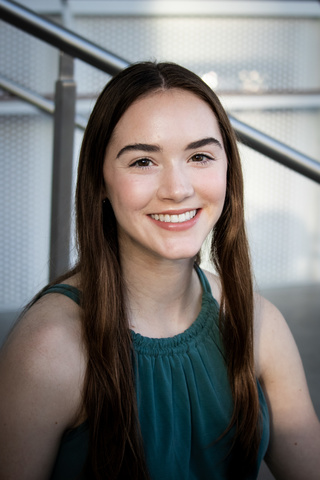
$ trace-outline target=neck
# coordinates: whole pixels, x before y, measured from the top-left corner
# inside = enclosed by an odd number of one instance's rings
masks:
[[[126,296],[130,326],[134,331],[148,337],[169,337],[183,332],[193,323],[201,309],[202,289],[196,272],[195,272],[193,259],[171,261],[162,259],[156,260],[138,258],[133,256],[128,258],[124,255],[121,259],[123,273],[127,289]]]

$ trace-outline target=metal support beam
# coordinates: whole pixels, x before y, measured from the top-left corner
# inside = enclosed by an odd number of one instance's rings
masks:
[[[76,99],[76,87],[73,77],[73,58],[61,52],[60,57],[59,78],[56,83],[55,100],[54,129],[53,165],[52,186],[51,229],[50,258],[50,271],[49,275],[50,281],[65,272],[69,267],[70,245],[71,232],[72,176],[74,132],[75,105]]]

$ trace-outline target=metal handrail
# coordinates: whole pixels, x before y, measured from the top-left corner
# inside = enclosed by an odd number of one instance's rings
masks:
[[[320,163],[316,160],[296,150],[266,134],[252,127],[229,115],[230,122],[237,135],[239,141],[253,149],[298,173],[310,179],[320,183]]]
[[[27,8],[21,6],[15,2],[7,0],[0,0],[0,10],[1,18],[16,27],[25,31],[39,39],[42,40],[72,56],[78,58],[91,65],[109,74],[114,75],[130,64],[127,61],[111,53],[97,45],[53,22],[43,18]],[[320,163],[315,160],[236,119],[230,116],[231,123],[240,141],[257,151],[301,174],[319,183],[320,183]]]
[[[31,10],[13,1],[5,0],[0,0],[0,18],[18,28],[74,57],[79,59],[111,75],[114,75],[129,65],[129,62],[109,52],[98,45],[71,31],[49,20],[42,17]]]

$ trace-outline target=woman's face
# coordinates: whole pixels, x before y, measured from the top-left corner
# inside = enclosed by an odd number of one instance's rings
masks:
[[[199,251],[204,240],[219,218],[223,208],[226,190],[227,160],[221,135],[215,115],[207,104],[192,93],[177,88],[166,91],[157,92],[138,100],[129,107],[116,126],[106,151],[103,170],[105,185],[105,193],[111,203],[118,225],[119,244],[122,255],[136,255],[171,260],[193,258]]]

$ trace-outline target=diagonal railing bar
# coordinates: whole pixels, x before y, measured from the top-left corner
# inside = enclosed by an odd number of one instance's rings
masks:
[[[19,85],[11,80],[9,80],[2,75],[0,75],[0,88],[10,93],[24,101],[36,107],[40,110],[50,115],[53,115],[55,111],[55,105],[54,101],[52,101],[26,88]],[[75,126],[83,130],[86,129],[87,119],[79,115],[75,115]]]
[[[47,99],[19,85],[15,82],[11,80],[7,79],[7,78],[0,74],[0,88],[29,103],[37,107],[46,113],[50,114],[54,114],[54,102]]]
[[[130,64],[127,61],[111,53],[97,45],[53,22],[43,18],[32,11],[22,6],[15,2],[7,0],[0,0],[0,12],[1,18],[16,27],[23,30],[72,56],[76,57],[97,68],[111,75],[116,74]],[[286,166],[291,169],[319,183],[320,183],[320,163],[271,137],[230,116],[231,123],[238,136],[239,140],[251,148]]]
[[[300,152],[254,128],[229,115],[230,122],[236,133],[239,141],[258,152],[299,173],[320,184],[320,163],[316,160]]]
[[[111,75],[114,75],[129,65],[129,62],[109,52],[98,45],[71,31],[47,19],[42,17],[31,10],[15,2],[7,0],[0,0],[0,18],[14,26],[59,49],[70,55],[79,59]]]

